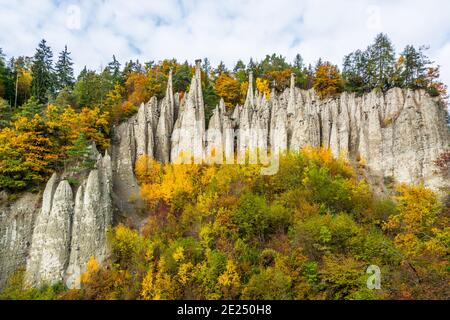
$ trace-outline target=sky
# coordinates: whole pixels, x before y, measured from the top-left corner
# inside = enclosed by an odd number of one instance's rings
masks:
[[[408,44],[429,46],[428,55],[437,64],[441,66],[441,80],[450,85],[450,1],[426,0],[382,1],[358,0],[335,1],[317,0],[250,0],[246,1],[182,0],[85,0],[0,0],[0,47],[8,57],[23,55],[32,56],[39,41],[44,37],[52,48],[55,56],[67,45],[73,57],[76,73],[86,66],[91,69],[98,70],[112,60],[113,53],[121,63],[131,59],[138,59],[142,62],[172,58],[193,63],[195,59],[208,57],[214,66],[223,60],[228,67],[232,67],[239,58],[247,62],[252,57],[258,61],[267,54],[276,53],[285,56],[290,63],[299,52],[307,63],[315,63],[319,57],[341,66],[344,55],[358,49],[365,49],[373,40],[376,34],[382,32],[389,35],[398,53]]]

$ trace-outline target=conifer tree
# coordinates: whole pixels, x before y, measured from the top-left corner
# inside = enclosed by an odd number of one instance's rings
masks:
[[[107,68],[111,76],[112,81],[114,84],[123,82],[123,79],[122,74],[120,69],[121,65],[116,58],[114,54],[113,56],[113,61],[108,64]]]
[[[366,70],[368,62],[368,56],[367,52],[362,52],[360,49],[344,57],[343,70],[342,75],[345,82],[345,89],[352,92],[361,92],[368,91],[372,88],[369,88],[368,77]]]
[[[392,87],[395,61],[395,53],[393,45],[387,35],[381,33],[376,36],[374,43],[367,49],[368,57],[366,71],[369,76],[368,82],[370,87],[373,89],[377,88],[384,91],[388,90]]]
[[[209,79],[211,72],[211,70],[212,70],[210,62],[208,58],[206,56],[203,60],[202,69],[206,74]]]
[[[6,100],[11,104],[13,95],[13,91],[14,83],[12,75],[11,69],[7,64],[5,59],[5,55],[0,47],[0,98],[4,98]]]
[[[67,155],[69,158],[69,160],[76,161],[80,163],[81,169],[93,169],[95,162],[95,160],[91,159],[90,156],[89,142],[86,137],[85,133],[80,133],[78,137],[75,141],[72,147],[67,151]]]
[[[45,103],[48,101],[49,96],[54,93],[55,85],[55,77],[52,59],[53,58],[53,54],[50,47],[47,44],[46,40],[43,39],[39,44],[33,59],[32,72],[33,76],[32,85],[32,90],[33,94],[40,102]]]
[[[60,53],[59,58],[56,64],[56,75],[57,81],[56,86],[59,91],[65,88],[72,88],[75,82],[74,75],[73,67],[73,63],[71,58],[66,45],[65,49]]]
[[[402,87],[406,87],[415,89],[420,88],[426,88],[426,81],[428,66],[432,63],[424,53],[427,48],[422,46],[418,49],[411,45],[407,45],[401,54],[400,60],[401,64],[401,71],[399,76],[400,83]]]

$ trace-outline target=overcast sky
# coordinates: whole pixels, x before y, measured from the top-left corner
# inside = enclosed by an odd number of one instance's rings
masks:
[[[370,1],[270,0],[240,1],[126,0],[74,0],[70,1],[54,0],[0,0],[0,46],[8,57],[20,55],[32,55],[40,39],[45,38],[54,51],[55,56],[67,45],[73,56],[76,72],[85,66],[94,70],[110,62],[113,53],[121,61],[138,58],[141,62],[174,57],[181,61],[188,60],[192,62],[197,58],[208,57],[215,66],[222,59],[230,68],[240,58],[247,62],[250,57],[260,59],[270,53],[280,53],[291,62],[297,53],[301,54],[307,63],[313,63],[320,57],[340,65],[344,55],[359,48],[364,49],[379,32],[387,33],[399,52],[407,44],[431,46],[428,55],[441,66],[441,78],[450,85],[450,1],[441,0]]]

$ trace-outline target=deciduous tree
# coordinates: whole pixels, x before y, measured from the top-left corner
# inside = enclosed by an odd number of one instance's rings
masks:
[[[341,83],[341,76],[338,69],[336,65],[334,65],[329,62],[325,62],[325,63],[318,65],[315,72],[314,82],[313,86],[316,92],[320,98],[324,98],[332,96],[340,91]]]

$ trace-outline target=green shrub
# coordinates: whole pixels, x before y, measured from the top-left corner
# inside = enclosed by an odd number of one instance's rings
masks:
[[[242,297],[243,299],[254,300],[287,300],[293,298],[292,282],[291,278],[282,272],[283,271],[271,267],[262,270],[259,274],[252,276],[247,285],[243,290]]]

